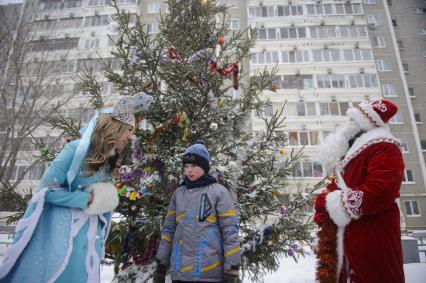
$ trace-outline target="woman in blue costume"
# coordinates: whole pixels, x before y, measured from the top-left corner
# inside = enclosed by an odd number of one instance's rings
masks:
[[[136,96],[123,97],[113,109],[106,109],[97,112],[88,124],[80,131],[82,135],[81,139],[68,143],[44,173],[38,189],[32,198],[24,215],[17,225],[13,244],[7,252],[0,268],[0,283],[35,283],[56,282],[77,283],[81,282],[98,283],[100,279],[100,261],[104,254],[103,250],[108,234],[112,210],[118,205],[118,197],[115,187],[108,182],[110,173],[114,168],[119,154],[132,136],[135,125],[134,113],[147,108],[152,101],[152,97],[142,93]]]

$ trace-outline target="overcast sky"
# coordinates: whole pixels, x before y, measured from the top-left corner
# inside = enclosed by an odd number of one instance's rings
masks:
[[[4,5],[12,3],[21,3],[24,1],[22,0],[0,0],[0,5]]]

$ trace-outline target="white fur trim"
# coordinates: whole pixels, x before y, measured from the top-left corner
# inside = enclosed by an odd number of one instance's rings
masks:
[[[379,115],[373,108],[371,104],[366,102],[364,102],[359,104],[359,107],[363,109],[367,114],[379,127],[383,127],[386,125],[383,121],[381,117]]]
[[[87,275],[87,283],[96,283],[100,281],[100,260],[96,250],[97,231],[98,227],[98,215],[91,215],[89,218],[89,227],[87,233],[87,237],[88,241],[87,246],[87,252],[85,262],[86,269]]]
[[[337,254],[338,258],[337,269],[337,275],[336,273],[337,282],[339,282],[339,276],[343,265],[344,251],[344,237],[345,227],[338,226],[337,233]]]
[[[327,174],[331,174],[333,170],[340,162],[347,152],[349,148],[348,141],[351,139],[361,131],[359,124],[355,121],[348,120],[336,130],[336,132],[327,136],[320,144],[318,154],[319,161],[322,163],[324,169]]]
[[[345,207],[342,206],[342,192],[339,190],[337,190],[327,194],[326,199],[326,208],[328,213],[330,217],[336,225],[340,227],[344,227],[350,223],[351,219],[347,214]]]
[[[111,183],[99,182],[100,183],[95,183],[91,185],[84,190],[87,192],[93,192],[94,195],[92,203],[84,210],[85,213],[90,214],[100,214],[114,210],[118,206],[119,201],[116,188]]]
[[[36,207],[31,215],[27,218],[22,218],[18,223],[15,232],[22,231],[22,235],[17,242],[13,245],[7,250],[2,263],[0,265],[0,279],[4,278],[8,274],[15,264],[17,260],[30,240],[36,227],[43,209],[45,200],[45,195],[49,188],[43,188],[38,191],[31,199],[30,204],[35,204]]]
[[[349,109],[348,109],[346,114],[358,123],[361,129],[368,131],[374,128],[374,127],[372,124],[364,114],[360,112],[360,110],[356,108],[351,108]]]
[[[390,143],[394,144],[399,147],[399,143],[397,139],[392,135],[387,126],[385,127],[376,128],[365,133],[355,140],[351,148],[349,149],[344,158],[340,163],[340,168],[344,169],[349,162],[358,155],[364,150],[370,146],[374,144],[381,143]]]

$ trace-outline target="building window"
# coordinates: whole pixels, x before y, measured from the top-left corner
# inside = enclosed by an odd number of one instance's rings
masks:
[[[260,7],[249,7],[249,17],[273,17],[274,15],[274,6],[264,6]]]
[[[411,97],[415,97],[415,95],[414,88],[410,87],[408,88],[409,96]]]
[[[400,112],[397,112],[389,121],[390,124],[403,124],[403,120],[402,116]]]
[[[231,19],[229,25],[230,30],[239,30],[240,28],[240,24],[239,19]]]
[[[287,116],[292,117],[301,117],[312,116],[316,116],[315,103],[311,102],[306,102],[306,103],[302,101],[303,102],[290,102],[286,104],[286,112]]]
[[[388,7],[392,7],[393,5],[392,4],[392,0],[387,0],[387,3]]]
[[[367,23],[370,25],[372,25],[376,26],[381,24],[380,19],[380,17],[378,15],[370,14],[368,15],[367,16]]]
[[[417,28],[416,31],[416,35],[418,36],[422,36],[426,35],[426,28]]]
[[[426,58],[426,51],[423,51],[423,57]]]
[[[286,75],[284,76],[280,76],[278,80],[276,82],[280,89],[313,89],[314,87],[313,75]]]
[[[406,139],[402,138],[399,139],[401,151],[404,153],[408,153],[409,151]]]
[[[384,36],[374,36],[373,39],[373,46],[376,48],[382,48],[386,47],[386,44]]]
[[[414,113],[415,120],[417,124],[421,124],[422,123],[420,113]]]
[[[119,4],[134,4],[138,1],[136,0],[117,0],[116,3]]]
[[[84,25],[85,27],[92,26],[99,26],[108,25],[110,20],[110,16],[108,15],[104,15],[100,16],[90,16],[85,18],[85,21]]]
[[[371,5],[372,4],[376,4],[376,0],[364,0],[364,4]]]
[[[30,44],[31,51],[48,51],[61,50],[74,49],[78,47],[79,38],[58,38],[56,39],[55,39],[31,41]]]
[[[397,45],[399,49],[403,49],[404,48],[403,45],[403,41],[401,40],[397,40]]]
[[[147,12],[149,14],[155,14],[160,13],[160,10],[161,4],[157,2],[152,2],[154,3],[148,3]]]
[[[405,169],[404,171],[403,182],[406,183],[414,183],[414,181],[413,174],[411,169]]]
[[[100,47],[100,39],[98,38],[92,38],[90,39],[86,39],[85,41],[85,45],[84,47],[85,49],[98,48]]]
[[[421,143],[421,147],[422,151],[426,151],[426,140],[421,140],[420,143]]]
[[[391,22],[392,20],[392,24],[395,28],[396,27],[398,26],[397,21],[396,19],[392,19]]]
[[[291,28],[280,28],[280,38],[283,39],[290,39],[305,38],[307,37],[306,32],[306,28],[304,27],[297,27],[299,28],[293,27],[289,27]]]
[[[391,65],[389,59],[380,59],[376,60],[376,63],[378,71],[382,72],[391,71]]]
[[[331,103],[325,102],[320,102],[319,104],[320,108],[320,112],[321,116],[341,116],[345,115],[346,112],[349,107],[349,103],[347,102],[329,102]]]
[[[266,40],[277,39],[277,32],[275,28],[259,28],[257,32],[257,39],[262,40]]]
[[[279,59],[279,52],[277,51],[264,51],[266,52],[252,53],[251,58],[251,63],[255,65],[258,64],[276,64],[280,62]]]
[[[89,0],[88,2],[88,6],[98,6],[109,5],[111,2],[111,0]]]
[[[266,105],[264,108],[263,115],[264,113],[264,117],[272,117],[274,113],[273,109],[273,105]]]
[[[147,25],[147,30],[148,34],[154,34],[159,32],[159,27],[158,23],[151,23]]]
[[[396,92],[395,88],[393,84],[382,84],[382,88],[383,96],[386,97],[396,97],[398,96]]]
[[[318,162],[307,161],[303,161],[301,162],[295,162],[294,166],[294,170],[293,177],[322,177],[323,175],[322,167],[320,163]]]
[[[409,200],[404,202],[405,206],[406,215],[409,216],[421,216],[420,213],[417,200]]]
[[[412,8],[411,11],[416,14],[422,14],[426,13],[426,8]]]
[[[409,73],[410,72],[409,69],[409,65],[406,63],[404,63],[402,64],[403,70],[405,73]]]
[[[277,6],[277,16],[281,17],[284,16],[299,16],[303,15],[303,6],[299,5],[285,6],[278,5],[280,6]]]
[[[296,131],[292,132],[289,132],[288,135],[289,145],[292,146],[314,146],[318,145],[318,131]]]

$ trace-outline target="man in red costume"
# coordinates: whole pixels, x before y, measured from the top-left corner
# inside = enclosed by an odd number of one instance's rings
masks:
[[[400,214],[396,201],[399,197],[399,193],[404,173],[404,164],[398,141],[390,132],[387,123],[397,112],[397,106],[389,101],[381,99],[373,102],[363,102],[346,112],[351,119],[333,134],[327,137],[320,147],[320,158],[326,170],[334,173],[334,178],[328,186],[316,199],[314,221],[319,225],[317,280],[322,283],[350,282],[361,283],[404,283],[403,263],[400,230]]]

